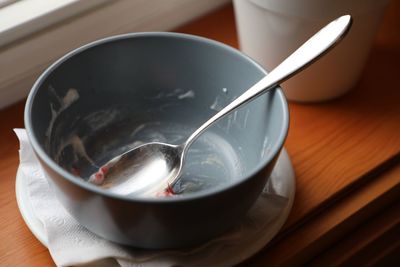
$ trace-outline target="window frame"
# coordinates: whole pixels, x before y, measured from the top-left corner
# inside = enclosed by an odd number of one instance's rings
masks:
[[[52,25],[88,10],[100,6],[110,1],[104,0],[87,0],[83,1],[77,0],[26,0],[12,1],[10,2],[5,2],[3,7],[0,7],[0,47],[8,44],[14,41]]]

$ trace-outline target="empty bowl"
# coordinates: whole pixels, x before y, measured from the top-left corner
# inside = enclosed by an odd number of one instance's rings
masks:
[[[59,201],[78,222],[97,235],[118,243],[142,248],[161,249],[196,245],[222,234],[238,224],[263,190],[282,147],[288,131],[288,107],[284,95],[279,87],[247,104],[215,124],[190,147],[181,179],[174,188],[178,195],[157,198],[117,195],[87,182],[88,177],[101,165],[120,153],[145,142],[159,141],[179,144],[189,136],[196,128],[266,74],[258,64],[235,49],[209,39],[177,33],[153,33],[126,34],[103,39],[81,47],[64,56],[48,68],[34,84],[27,101],[25,111],[25,126],[33,148]]]

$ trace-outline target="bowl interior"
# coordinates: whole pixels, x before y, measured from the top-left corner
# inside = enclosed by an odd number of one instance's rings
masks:
[[[205,39],[186,35],[153,33],[117,37],[97,42],[72,52],[49,68],[36,84],[31,94],[28,119],[31,123],[33,136],[49,160],[55,162],[63,169],[69,172],[69,179],[85,179],[100,166],[113,157],[139,144],[150,141],[160,141],[175,144],[181,144],[195,129],[265,75],[264,71],[252,61],[231,48]],[[190,148],[187,156],[182,178],[175,189],[185,194],[226,186],[234,181],[246,178],[258,168],[266,164],[279,149],[287,133],[287,106],[281,90],[274,90],[249,103],[221,120],[200,137]]]

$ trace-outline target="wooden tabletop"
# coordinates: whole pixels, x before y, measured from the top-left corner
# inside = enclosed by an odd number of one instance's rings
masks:
[[[288,139],[285,145],[291,157],[296,173],[296,195],[293,209],[286,224],[276,238],[256,255],[241,264],[245,266],[283,265],[288,266],[303,264],[319,266],[368,263],[387,264],[398,259],[400,248],[400,200],[400,4],[400,0],[393,0],[384,17],[368,61],[358,85],[346,95],[338,99],[320,104],[290,104],[291,121]],[[0,111],[0,225],[0,266],[54,266],[48,250],[38,242],[26,226],[19,212],[15,197],[15,177],[18,164],[18,142],[12,131],[13,128],[23,127],[23,101]],[[238,47],[232,6],[228,5],[175,31],[200,35],[223,42],[234,47]]]

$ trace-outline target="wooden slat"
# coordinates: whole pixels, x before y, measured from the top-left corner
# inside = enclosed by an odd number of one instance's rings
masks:
[[[379,179],[374,179],[336,202],[319,214],[297,229],[292,231],[289,229],[280,233],[271,244],[250,260],[242,265],[248,267],[258,266],[262,262],[267,263],[271,266],[297,266],[305,263],[335,244],[339,240],[350,234],[367,220],[377,214],[387,206],[400,201],[400,163],[397,166],[379,176]]]
[[[400,264],[400,201],[366,222],[359,227],[353,232],[338,242],[332,247],[324,253],[307,264],[307,266],[355,266],[373,266],[380,262],[388,255],[396,251],[398,252],[397,259]]]

